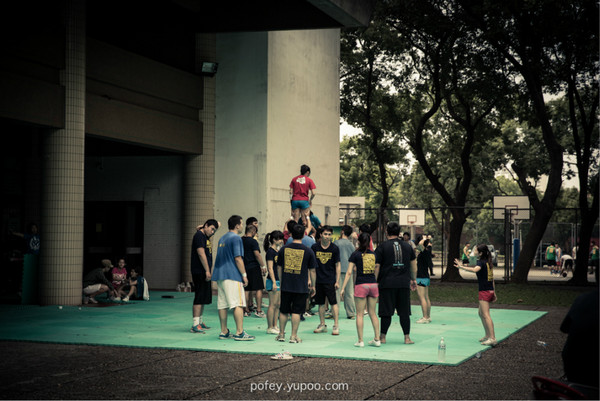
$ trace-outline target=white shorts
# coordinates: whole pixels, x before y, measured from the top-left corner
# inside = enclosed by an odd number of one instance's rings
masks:
[[[242,282],[231,280],[217,280],[218,296],[217,308],[220,310],[223,309],[232,309],[236,307],[246,307],[246,301],[244,287]]]
[[[102,284],[94,284],[83,288],[83,293],[86,295],[90,295],[95,293],[100,290]]]

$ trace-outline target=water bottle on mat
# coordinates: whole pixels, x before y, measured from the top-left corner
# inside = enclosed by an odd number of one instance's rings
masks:
[[[446,358],[446,344],[443,337],[441,337],[441,339],[438,345],[438,361],[441,362],[445,362]]]

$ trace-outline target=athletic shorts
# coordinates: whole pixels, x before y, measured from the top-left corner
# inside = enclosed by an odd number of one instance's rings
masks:
[[[555,266],[556,264],[556,260],[547,260],[547,265],[550,266]]]
[[[194,285],[194,291],[195,293],[193,305],[204,305],[212,303],[212,292],[211,281],[206,281],[204,274],[193,274],[192,277]]]
[[[83,293],[86,295],[90,295],[95,293],[100,290],[101,286],[101,284],[92,284],[94,285],[90,285],[84,288],[83,289]]]
[[[399,316],[410,316],[411,312],[410,297],[410,288],[379,288],[379,309],[378,313],[379,317],[390,317],[394,315],[394,312],[397,312]]]
[[[266,290],[269,291],[273,291],[273,283],[271,279],[269,278],[267,278],[266,281]],[[280,291],[280,282],[278,279],[276,282],[277,287],[277,291]]]
[[[264,289],[264,283],[261,268],[252,268],[247,270],[246,269],[247,274],[248,284],[245,288],[245,291],[255,291]]]
[[[489,302],[492,302],[494,295],[494,291],[492,290],[488,290],[484,291],[479,291],[479,295],[478,299],[481,300]]]
[[[324,305],[326,297],[328,300],[330,305],[336,305],[337,301],[335,285],[333,284],[324,284],[316,283],[316,292],[314,297],[316,305]]]
[[[379,289],[377,283],[365,283],[361,284],[355,285],[354,290],[354,297],[363,298],[369,297],[376,298],[379,296]]]
[[[217,280],[218,294],[218,300],[217,309],[232,309],[236,307],[246,307],[246,301],[243,283],[238,281],[230,280]]]
[[[291,206],[292,210],[299,209],[305,210],[310,208],[310,202],[307,200],[292,200],[291,202]]]
[[[417,278],[416,281],[418,286],[421,286],[426,287],[430,286],[430,278]]]
[[[303,314],[306,310],[306,301],[309,294],[303,293],[296,293],[283,291],[281,292],[280,307],[280,313],[287,314]]]

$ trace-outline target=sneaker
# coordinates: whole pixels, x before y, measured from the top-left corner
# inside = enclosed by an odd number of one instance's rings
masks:
[[[323,333],[327,332],[327,325],[321,324],[319,324],[317,328],[312,332],[317,333]]]
[[[264,318],[266,317],[265,313],[261,310],[262,311],[256,311],[254,312],[254,316],[260,318]]]
[[[303,316],[305,315],[304,314],[300,315],[300,319],[301,321],[305,321],[307,319]]]
[[[289,351],[284,351],[275,355],[271,356],[271,359],[276,360],[289,360],[293,359],[293,357]]]
[[[315,316],[314,315],[314,313],[308,312],[309,311],[305,312],[302,316],[306,318],[307,317]]]
[[[89,302],[93,304],[98,304],[98,301],[93,297],[89,297]]]
[[[199,327],[203,329],[203,330],[207,330],[211,328],[209,327],[203,322],[202,321],[199,325]]]
[[[200,325],[196,325],[198,326],[192,326],[190,330],[190,332],[194,333],[198,333],[205,334],[205,333],[204,329],[203,331]]]
[[[430,323],[430,320],[427,318],[423,317],[419,319],[415,322],[418,324],[426,324]]]
[[[237,341],[250,341],[255,340],[255,336],[249,335],[247,332],[243,331],[241,332],[243,333],[233,335],[233,339]]]
[[[339,335],[339,327],[337,326],[333,326],[332,333],[332,335]]]
[[[430,276],[437,276],[433,273],[430,273]]]
[[[273,334],[277,335],[279,334],[279,330],[276,328],[268,328],[266,331],[267,334]]]
[[[483,337],[478,341],[481,343],[488,340],[488,337]]]
[[[249,306],[248,309],[250,311],[254,311],[256,310],[256,306],[253,304]]]
[[[368,342],[369,346],[380,347],[381,345],[381,341],[379,340],[374,340],[376,339],[372,340]]]
[[[325,319],[333,319],[333,314],[331,312],[327,312],[326,314],[325,312]]]
[[[228,328],[227,333],[224,334],[222,333],[219,334],[219,339],[223,340],[227,339],[232,338],[232,336],[229,329]]]
[[[298,337],[291,337],[289,341],[291,343],[300,343],[303,341]]]
[[[360,348],[364,347],[364,342],[360,341],[358,342],[357,342],[353,345],[356,347],[362,347]]]
[[[282,333],[280,332],[275,339],[277,341],[281,342],[285,342],[285,333]]]
[[[494,339],[488,338],[490,339],[484,340],[486,341],[481,342],[481,345],[488,346],[493,346],[497,345],[497,341]]]
[[[244,317],[248,317],[251,316],[251,312],[247,311],[244,311]]]
[[[129,302],[130,298],[127,296],[121,299],[123,300],[121,301],[125,302]]]

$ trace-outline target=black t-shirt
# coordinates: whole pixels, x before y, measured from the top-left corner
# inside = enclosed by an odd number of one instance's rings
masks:
[[[416,258],[413,248],[409,244],[397,238],[386,241],[378,246],[375,252],[376,263],[380,265],[380,269],[378,277],[379,288],[410,288],[410,262]]]
[[[282,276],[280,277],[281,291],[297,293],[308,293],[308,269],[314,269],[317,265],[316,259],[313,251],[309,248],[301,244],[295,243],[290,243],[281,248],[277,257],[277,265],[282,267]]]
[[[274,249],[270,247],[268,249],[266,253],[266,258],[267,264],[268,266],[268,261],[273,261],[273,268],[275,280],[277,281],[279,280],[277,264],[278,252]],[[267,275],[267,278],[270,278],[270,275]]]
[[[348,260],[356,265],[356,274],[355,285],[365,284],[370,283],[376,283],[375,273],[375,256],[374,252],[367,249],[367,250],[364,254],[358,250],[352,253],[352,254]]]
[[[493,267],[488,263],[479,259],[476,264],[482,268],[476,272],[476,274],[478,281],[479,287],[479,291],[489,291],[494,290],[493,279]]]
[[[430,248],[429,247],[421,252],[417,258],[417,278],[430,278],[429,271],[429,267],[433,265]]]
[[[212,245],[210,239],[200,230],[194,234],[192,243],[191,256],[191,261],[190,266],[192,275],[205,275],[205,270],[201,263],[200,258],[197,252],[197,248],[204,248],[209,268],[212,273],[212,265],[213,261],[212,252]]]
[[[340,260],[340,254],[339,249],[335,244],[331,243],[329,245],[326,249],[322,248],[322,243],[318,242],[313,244],[311,248],[315,255],[317,261],[316,276],[316,282],[319,284],[335,284],[336,280],[336,265]]]
[[[254,252],[255,250],[260,252],[260,248],[258,243],[253,237],[241,236],[242,240],[244,249],[244,258],[243,256],[244,261],[245,269],[250,270],[256,268],[261,268]]]

